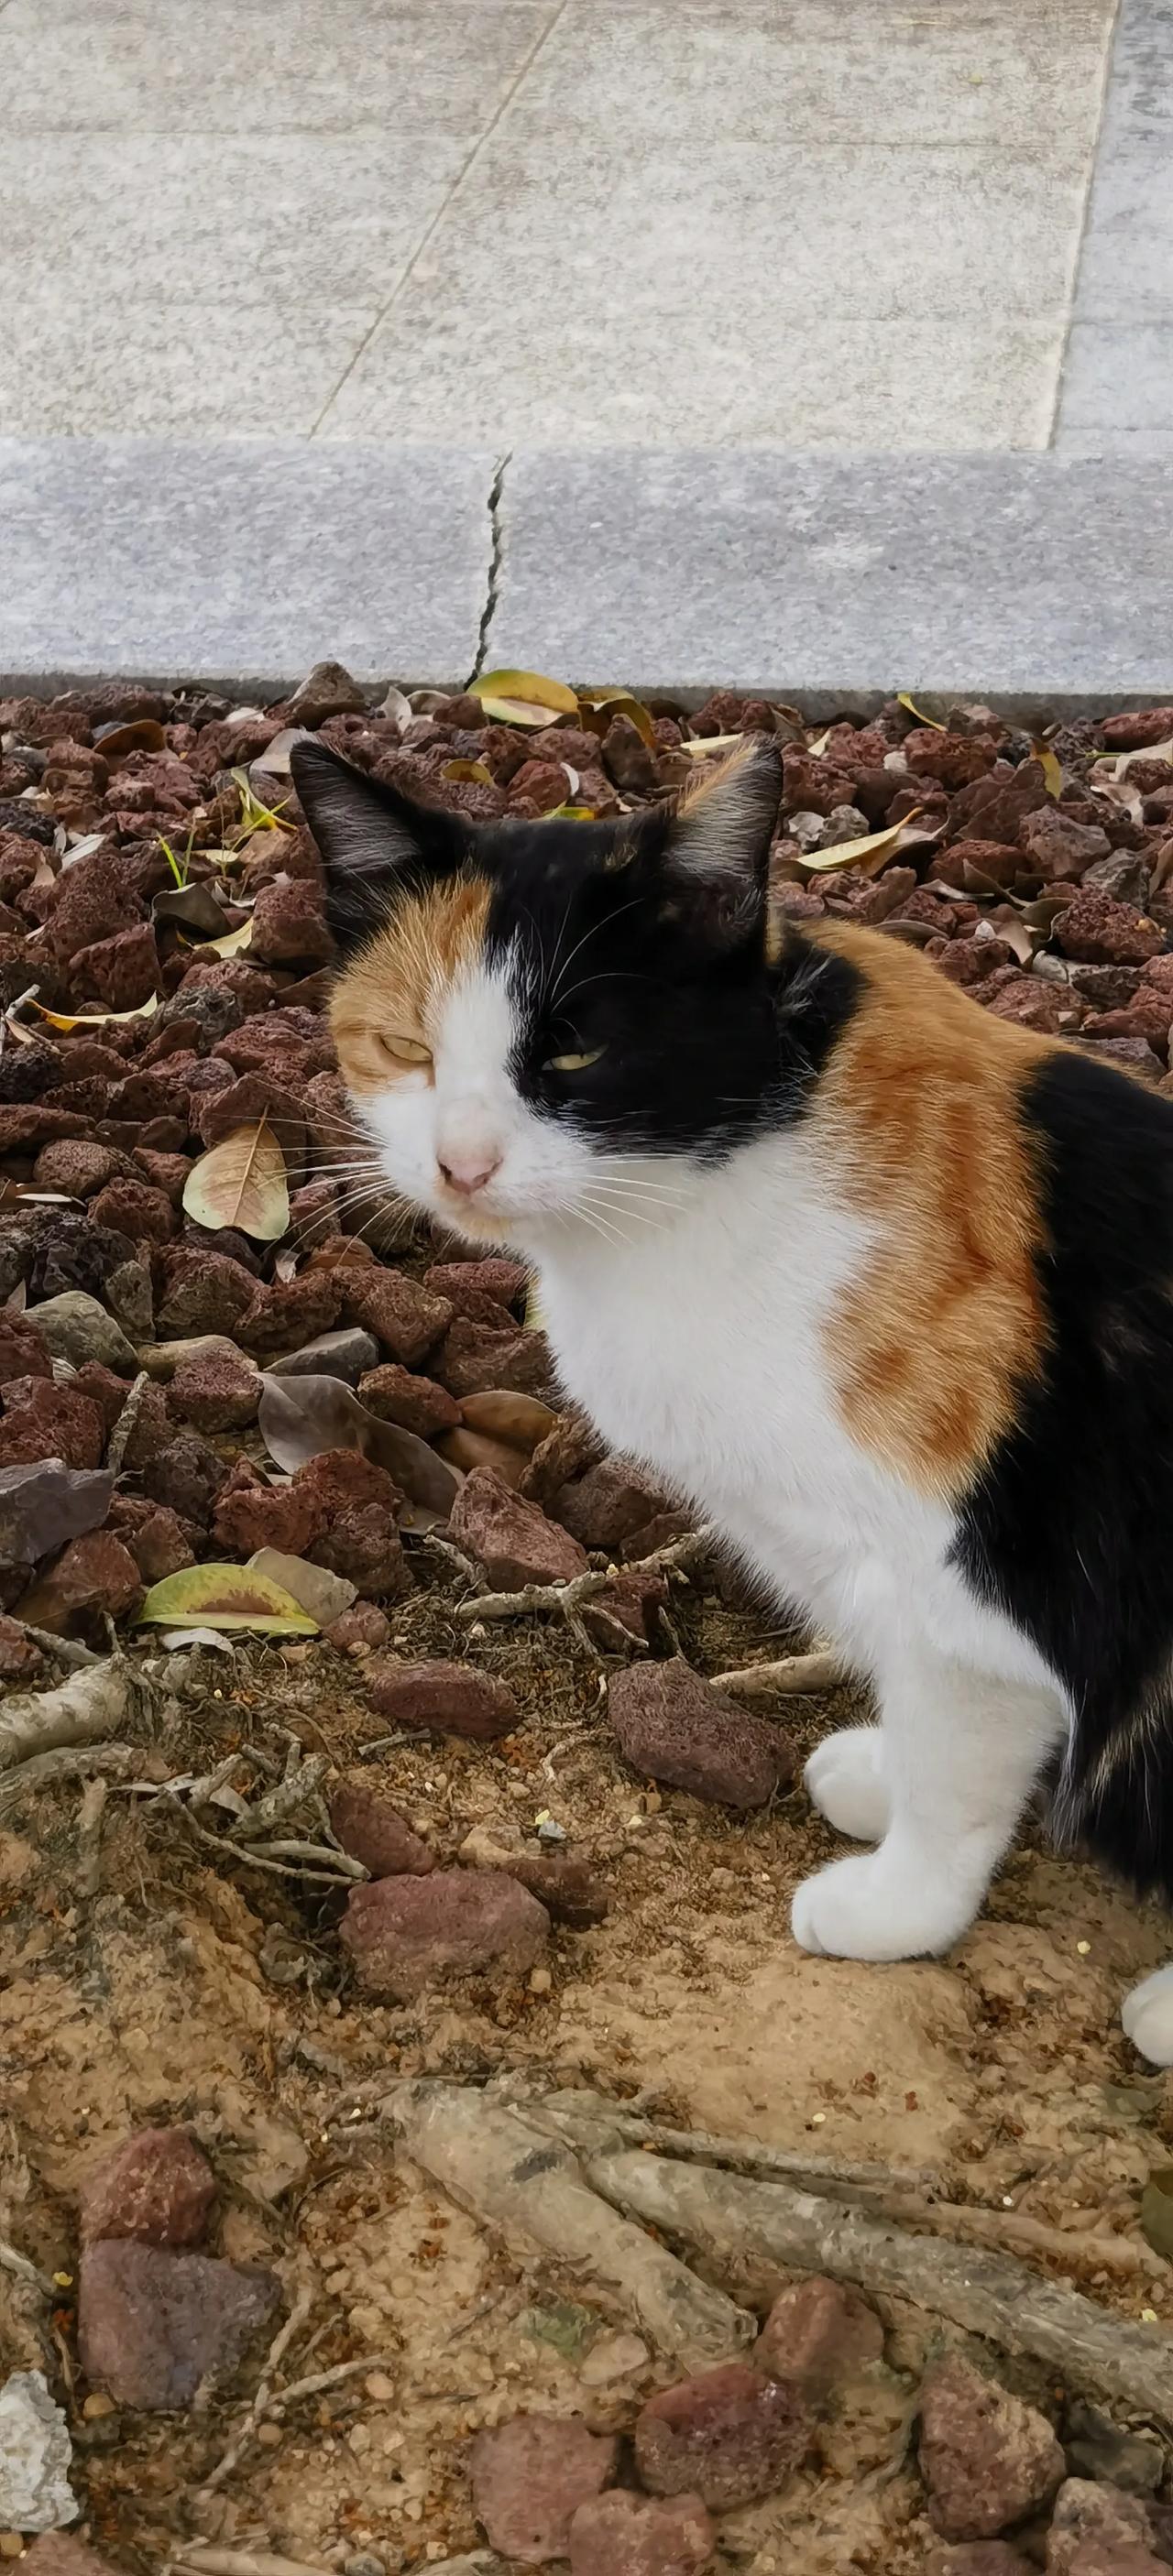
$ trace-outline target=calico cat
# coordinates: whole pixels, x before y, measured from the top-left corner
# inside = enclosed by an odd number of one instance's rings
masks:
[[[874,1683],[880,1723],[832,1734],[807,1765],[809,1794],[836,1828],[877,1848],[826,1867],[797,1889],[792,1929],[807,1950],[878,1961],[946,1950],[969,1925],[1036,1783],[1049,1779],[1056,1833],[1081,1840],[1144,1890],[1173,1895],[1173,1105],[1088,1055],[989,1015],[903,942],[829,921],[795,926],[769,909],[766,876],[782,781],[777,750],[751,737],[727,764],[710,763],[680,804],[595,823],[468,824],[360,775],[320,744],[294,750],[295,787],[324,859],[340,964],[331,1013],[341,1067],[380,1180],[465,1238],[517,1248],[532,1264],[561,1382],[610,1440],[702,1506],[781,1599],[799,1606]],[[1173,1966],[1127,1998],[1124,2028],[1153,2063],[1173,2064]]]

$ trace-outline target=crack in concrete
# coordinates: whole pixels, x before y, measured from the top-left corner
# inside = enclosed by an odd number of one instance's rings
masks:
[[[501,507],[505,478],[512,452],[508,450],[499,461],[488,496],[488,506],[491,536],[491,547],[485,600],[480,619],[475,660],[466,685],[470,686],[484,670],[492,621],[497,607],[503,545]]]

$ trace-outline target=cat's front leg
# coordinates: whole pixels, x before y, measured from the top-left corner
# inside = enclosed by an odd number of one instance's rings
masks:
[[[922,1643],[892,1655],[880,1679],[884,1787],[890,1804],[887,1829],[875,1853],[838,1861],[801,1884],[791,1909],[794,1937],[809,1951],[873,1960],[890,1960],[947,1950],[971,1923],[1046,1758],[1063,1729],[1063,1715],[1057,1696],[980,1674]]]

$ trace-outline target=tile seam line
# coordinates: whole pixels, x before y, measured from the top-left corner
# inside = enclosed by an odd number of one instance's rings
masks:
[[[1092,202],[1104,141],[1106,115],[1114,74],[1116,54],[1128,0],[1115,0],[1104,55],[1095,128],[1081,210],[1066,321],[1055,379],[1047,446],[1048,450],[1056,447],[1064,395],[1071,342],[1079,302],[1080,286],[1090,225]]]
[[[395,286],[316,417],[308,433],[309,440],[316,439],[340,393],[405,288],[476,159],[499,124],[538,57],[565,14],[570,0],[559,0],[520,64],[513,80],[485,129],[480,133],[444,195],[443,200],[396,281]]]

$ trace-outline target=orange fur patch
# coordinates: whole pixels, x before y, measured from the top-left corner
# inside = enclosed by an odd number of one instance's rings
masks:
[[[971,1480],[1015,1419],[1020,1385],[1038,1374],[1047,1332],[1033,1259],[1045,1244],[1037,1170],[1019,1105],[1023,1084],[1053,1043],[985,1012],[908,946],[882,934],[819,924],[814,939],[850,959],[863,977],[863,998],[827,1065],[812,1112],[839,1167],[847,1166],[850,1202],[882,1229],[863,1275],[829,1321],[827,1337],[843,1418],[852,1433],[908,1481],[941,1497],[954,1498]]]
[[[385,1037],[404,1038],[433,1049],[439,1008],[455,980],[479,959],[483,946],[490,899],[489,885],[479,876],[460,875],[399,904],[385,925],[339,977],[332,996],[330,1018],[342,1074],[349,1088],[358,1095],[385,1088],[388,1081],[422,1069],[390,1059],[380,1041]]]

